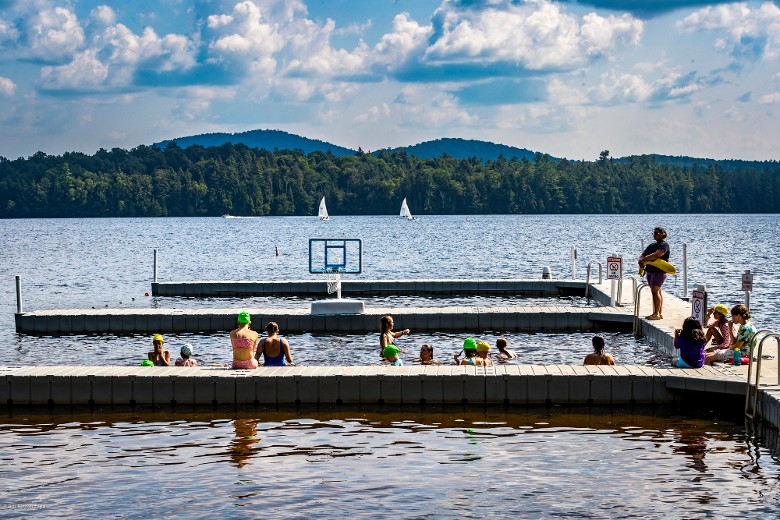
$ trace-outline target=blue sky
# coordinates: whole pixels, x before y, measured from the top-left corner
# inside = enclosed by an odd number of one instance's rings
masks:
[[[599,0],[581,1],[523,0],[136,0],[129,2],[42,0],[0,0],[0,155],[12,159],[43,151],[54,155],[73,150],[93,154],[98,148],[129,148],[174,137],[210,132],[279,129],[367,151],[447,137],[488,140],[574,159],[595,160],[605,148],[614,156],[648,153],[756,160],[780,159],[780,124],[774,114],[780,109],[780,3],[693,0]]]

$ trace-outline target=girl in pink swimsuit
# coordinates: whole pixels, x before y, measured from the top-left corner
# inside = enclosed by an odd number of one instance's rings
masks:
[[[230,332],[231,344],[233,348],[233,358],[232,369],[253,369],[258,367],[257,361],[254,357],[258,337],[258,333],[250,329],[251,321],[249,313],[243,311],[237,316],[238,328]]]

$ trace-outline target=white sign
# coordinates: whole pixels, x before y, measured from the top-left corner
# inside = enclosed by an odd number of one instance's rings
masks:
[[[692,295],[691,301],[692,307],[691,316],[698,319],[703,325],[704,323],[706,299],[706,293],[701,291],[693,290]]]
[[[753,288],[753,276],[749,269],[742,274],[742,291],[750,292]]]
[[[607,257],[607,280],[617,280],[622,279],[623,275],[622,262],[622,257],[611,257]]]

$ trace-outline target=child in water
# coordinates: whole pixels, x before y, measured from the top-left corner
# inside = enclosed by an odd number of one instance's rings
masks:
[[[420,351],[420,358],[412,360],[415,362],[418,362],[422,365],[434,365],[443,364],[443,363],[434,359],[434,353],[433,346],[429,344],[422,344]]]
[[[386,361],[388,361],[391,366],[403,366],[403,362],[398,356],[398,348],[393,345],[389,345],[384,348],[383,352],[383,356]]]
[[[191,358],[192,354],[192,344],[186,344],[181,347],[181,352],[180,350],[181,357],[175,361],[175,366],[183,366],[188,367],[193,366],[197,366],[197,361]]]
[[[497,357],[499,362],[505,362],[512,359],[516,359],[516,354],[512,351],[507,349],[508,342],[505,338],[501,337],[496,340],[496,346],[498,350],[498,354]]]
[[[477,346],[476,341],[472,338],[467,338],[464,342],[463,349],[462,353],[466,356],[462,361],[459,358],[460,354],[454,354],[454,360],[456,365],[466,365],[477,366],[477,364],[482,364],[476,362],[478,358],[477,353]]]
[[[597,335],[592,338],[592,345],[594,349],[594,353],[588,354],[584,360],[584,365],[614,365],[615,363],[611,355],[604,353],[605,341],[602,336]]]
[[[170,366],[170,351],[163,348],[164,342],[164,337],[160,334],[155,334],[153,337],[153,350],[148,353],[148,360],[154,363],[155,366]]]
[[[493,366],[492,360],[489,355],[490,347],[489,343],[485,341],[478,342],[476,347],[478,355],[478,358],[475,363],[479,366]]]

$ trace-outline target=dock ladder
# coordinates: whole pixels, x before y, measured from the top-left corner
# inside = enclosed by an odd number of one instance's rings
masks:
[[[763,358],[762,354],[765,341],[772,338],[776,340],[778,344],[778,379],[777,384],[780,384],[780,334],[770,330],[759,330],[750,340],[751,345],[757,337],[763,336],[758,344],[755,352],[750,352],[751,359],[755,359],[756,370],[755,371],[755,385],[750,384],[753,377],[752,371],[753,362],[748,363],[747,386],[746,391],[745,414],[749,419],[755,419],[757,412],[757,408],[760,385],[760,376],[761,366]]]

